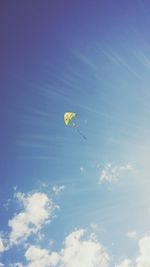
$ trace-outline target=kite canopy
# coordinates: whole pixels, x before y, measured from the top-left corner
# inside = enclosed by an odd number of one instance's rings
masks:
[[[64,113],[64,121],[65,125],[69,125],[71,121],[77,114],[73,112],[68,112]]]

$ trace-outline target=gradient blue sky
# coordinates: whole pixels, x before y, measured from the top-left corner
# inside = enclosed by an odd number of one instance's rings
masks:
[[[0,140],[0,163],[1,175],[0,198],[0,230],[2,234],[6,238],[5,243],[9,243],[9,234],[11,230],[7,222],[22,210],[14,198],[14,192],[21,192],[27,195],[31,195],[38,191],[44,193],[60,207],[51,223],[43,226],[42,230],[46,235],[39,245],[43,248],[48,248],[48,242],[54,240],[52,251],[59,251],[66,236],[75,230],[83,228],[89,231],[95,231],[98,241],[105,246],[111,259],[109,266],[113,267],[125,258],[133,260],[134,267],[139,252],[138,243],[144,236],[149,237],[150,227],[150,201],[149,194],[150,182],[149,178],[150,168],[149,162],[150,150],[150,39],[150,4],[148,0],[121,1],[117,0],[92,1],[5,1],[1,2],[0,15],[0,118],[1,123]],[[24,266],[29,266],[24,256],[27,247],[36,243],[35,237],[31,236],[20,245],[15,245],[2,253],[0,261],[7,267],[19,262]],[[83,140],[74,129],[65,127],[63,120],[64,111],[73,111],[79,114],[78,123],[81,130],[86,136],[88,140]],[[117,181],[110,174],[110,181],[105,180],[99,184],[99,179],[106,170],[111,172],[112,168]],[[54,185],[66,187],[56,196],[52,189]],[[130,238],[128,232],[135,232],[134,238]],[[97,224],[92,230],[91,224]],[[148,267],[142,264],[137,267]],[[132,265],[117,265],[123,267]],[[98,265],[88,265],[94,267]]]

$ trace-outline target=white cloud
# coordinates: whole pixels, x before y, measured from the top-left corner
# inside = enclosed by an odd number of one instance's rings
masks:
[[[134,239],[138,236],[137,235],[136,231],[129,231],[127,234],[128,237],[132,239]]]
[[[131,171],[133,169],[132,165],[128,163],[127,165],[121,166],[115,166],[110,163],[107,163],[105,167],[104,167],[102,171],[99,179],[99,183],[103,182],[104,180],[110,182],[117,181],[122,172],[127,171]]]
[[[56,195],[57,195],[62,191],[66,188],[65,187],[64,185],[58,186],[59,185],[54,185],[52,189],[55,194]]]
[[[136,260],[136,267],[150,267],[150,236],[147,236],[143,237],[141,240],[140,238],[139,245],[139,255]]]
[[[49,253],[47,249],[42,249],[39,247],[34,246],[30,246],[25,253],[25,257],[28,263],[25,267],[59,267],[75,267],[79,266],[84,267],[108,267],[110,259],[105,249],[95,238],[95,236],[93,240],[92,235],[88,238],[84,238],[85,234],[85,229],[80,229],[73,232],[66,237],[62,249],[58,252],[53,252]]]
[[[103,267],[107,267],[109,263],[109,257],[104,247],[94,239],[94,241],[91,236],[88,240],[82,240],[83,237],[85,233],[85,230],[81,229],[72,233],[65,239],[64,246],[60,254],[62,265],[62,266],[69,267],[74,267],[78,266],[87,267],[99,266]]]
[[[135,259],[134,261],[135,263],[134,265],[131,260],[127,259],[126,259],[119,264],[114,267],[150,267],[150,236],[146,236],[142,238],[139,241],[139,251],[138,255]]]
[[[32,234],[34,234],[38,232],[41,228],[47,221],[52,219],[54,210],[58,207],[53,203],[51,199],[49,199],[47,195],[39,192],[40,193],[35,193],[28,195],[26,195],[22,193],[17,193],[16,196],[18,200],[23,206],[23,210],[12,218],[13,219],[9,220],[8,224],[11,228],[10,237],[9,235],[10,241],[10,245],[16,244],[23,240],[27,238]]]
[[[0,267],[3,267],[4,265],[4,264],[0,262]]]
[[[40,247],[30,246],[26,252],[25,255],[27,261],[29,261],[28,267],[35,267],[33,266],[40,267],[46,267],[57,266],[57,265],[59,261],[59,257],[58,253],[54,252],[50,254],[49,254],[48,250],[39,248]]]
[[[0,236],[0,253],[2,253],[6,250],[5,249],[2,238]]]
[[[110,258],[106,250],[97,240],[95,234],[91,234],[88,238],[85,235],[85,229],[80,229],[73,232],[66,237],[63,243],[63,246],[58,253],[54,251],[50,252],[46,249],[44,249],[38,246],[34,246],[30,245],[25,253],[25,257],[28,264],[24,265],[21,263],[16,263],[9,266],[16,267],[59,267],[74,267],[78,266],[85,267],[110,267]],[[118,267],[150,267],[150,236],[146,236],[139,240],[139,251],[136,258],[132,259],[125,259],[113,266]]]
[[[114,266],[117,267],[133,267],[131,260],[127,259],[125,259],[119,264]]]

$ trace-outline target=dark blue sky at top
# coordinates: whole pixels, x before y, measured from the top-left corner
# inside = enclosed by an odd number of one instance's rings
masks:
[[[39,63],[40,59],[47,59],[53,61],[59,53],[66,55],[67,51],[66,50],[73,47],[83,47],[96,41],[104,42],[121,35],[123,35],[136,26],[139,30],[148,32],[148,19],[149,13],[147,8],[149,8],[148,1],[92,1],[49,1],[26,2],[22,3],[18,1],[8,2],[1,4],[1,61],[3,73],[8,73],[8,71],[20,71],[24,74],[31,76],[40,68]]]
[[[91,55],[96,43],[103,46],[112,44],[118,51],[121,44],[129,37],[131,45],[133,40],[133,45],[142,41],[136,35],[136,31],[140,32],[141,36],[146,36],[144,40],[148,43],[150,39],[149,23],[150,7],[149,1],[118,1],[120,0],[88,1],[3,1],[0,5],[0,118],[1,122],[0,141],[0,164],[1,174],[0,201],[2,205],[12,192],[12,187],[16,185],[22,186],[25,190],[30,189],[32,178],[34,183],[37,176],[42,177],[43,170],[47,168],[47,173],[51,170],[61,171],[62,176],[63,168],[59,162],[47,162],[31,161],[18,160],[22,150],[15,145],[19,134],[31,135],[37,133],[37,135],[56,135],[56,139],[55,143],[51,142],[49,148],[51,152],[51,156],[55,158],[60,152],[60,159],[65,145],[62,144],[60,130],[63,122],[62,117],[63,112],[68,108],[59,98],[56,102],[52,96],[51,101],[42,102],[41,98],[37,96],[36,87],[49,82],[46,73],[47,66],[53,69],[56,75],[59,76],[65,68],[69,68],[70,61],[74,65],[78,63],[70,55],[72,51],[87,51]],[[75,102],[80,102],[80,95],[84,105],[89,104],[91,109],[98,106],[91,97],[95,94],[94,88],[88,89],[87,93],[80,91],[69,91],[62,86],[61,94],[68,95],[73,101],[73,107],[76,107]],[[35,107],[48,112],[55,116],[58,112],[58,122],[51,120],[51,126],[46,129],[47,121],[42,121],[41,128],[38,123],[38,117],[34,122],[30,117],[30,113]],[[27,115],[28,122],[23,125],[24,115]],[[84,144],[80,144],[83,150],[88,151]],[[79,67],[85,72],[83,65]],[[46,155],[50,155],[49,151],[46,151]],[[23,155],[31,153],[26,151]],[[61,138],[57,141],[57,135]],[[78,151],[73,152],[78,155]],[[68,107],[71,108],[71,103]]]

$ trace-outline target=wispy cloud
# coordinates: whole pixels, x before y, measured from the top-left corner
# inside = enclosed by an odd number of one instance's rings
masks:
[[[137,232],[135,231],[129,231],[127,234],[127,236],[131,239],[135,239],[137,236]]]
[[[91,229],[95,232],[104,232],[104,229],[97,224],[95,223],[91,223],[90,225]]]
[[[117,181],[122,173],[125,171],[131,171],[133,168],[131,164],[129,162],[127,165],[117,166],[110,163],[107,163],[105,167],[102,169],[101,174],[99,179],[99,183],[102,183],[104,181],[110,182]]]
[[[80,166],[80,170],[81,174],[85,174],[85,168],[82,166]]]
[[[15,263],[11,264],[10,262],[9,267],[25,267],[21,264],[23,263],[21,263],[17,262],[19,263]]]
[[[52,189],[55,195],[57,195],[66,188],[64,185],[59,185],[61,186],[57,185],[54,185]]]

